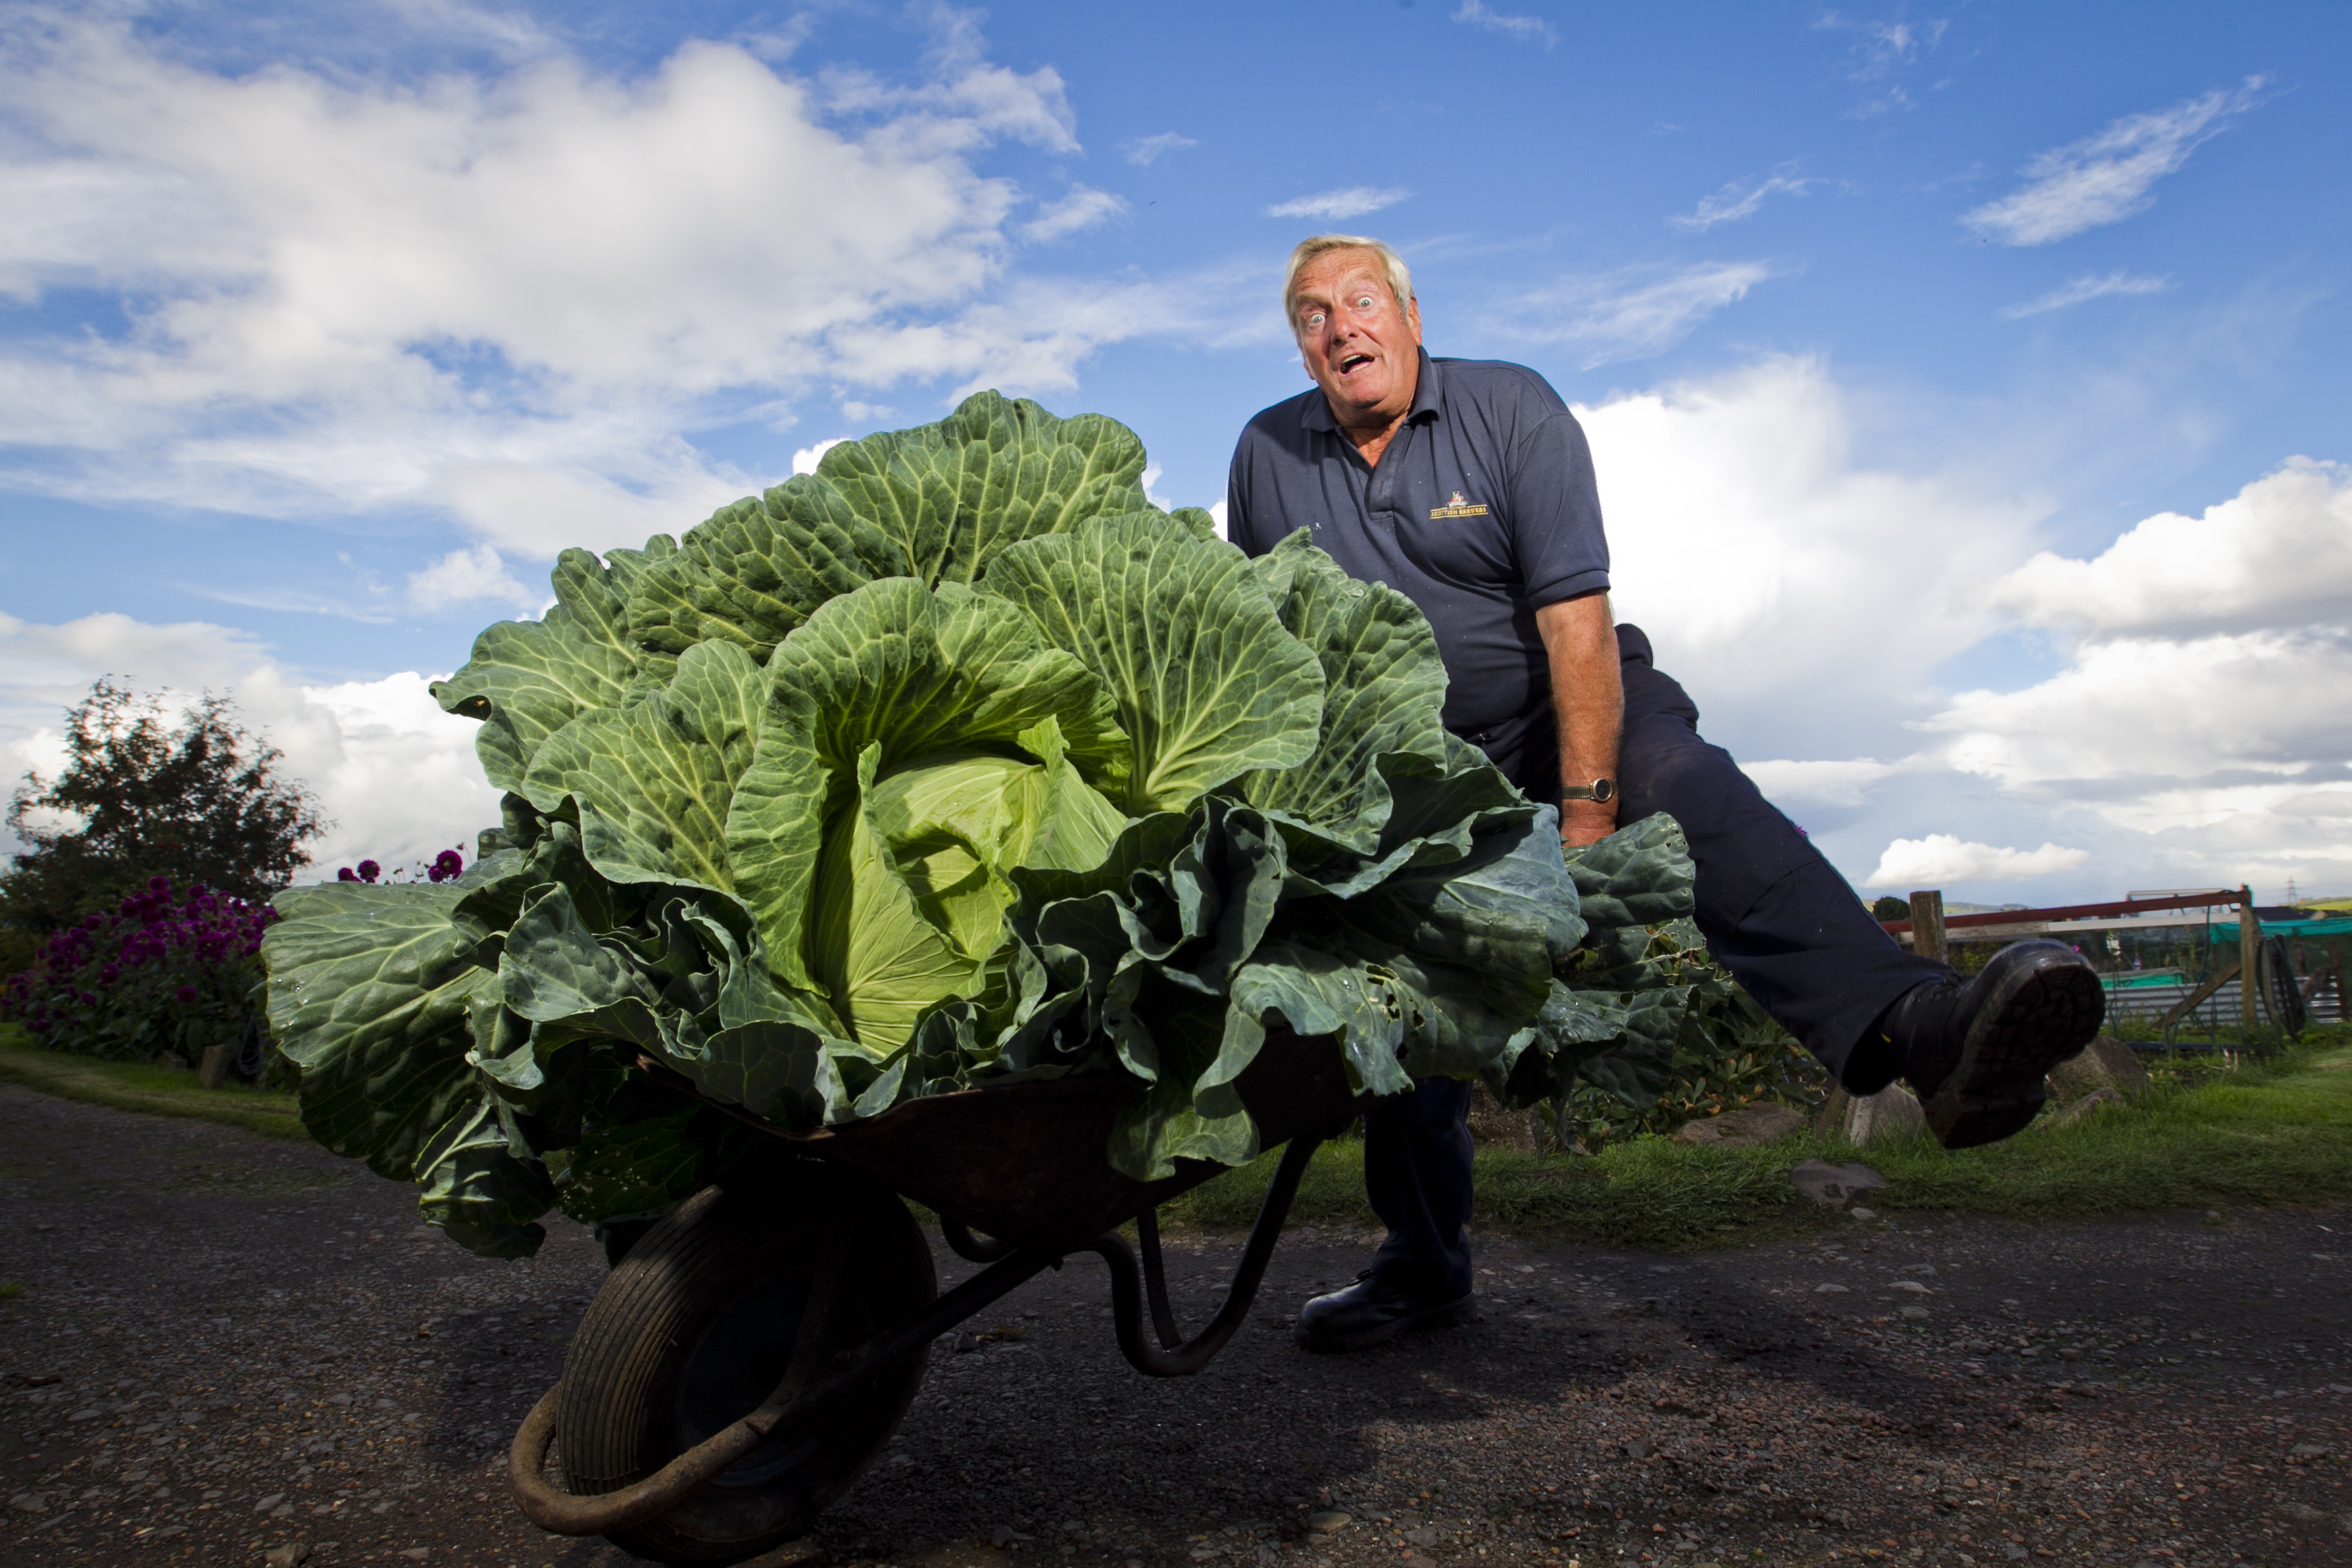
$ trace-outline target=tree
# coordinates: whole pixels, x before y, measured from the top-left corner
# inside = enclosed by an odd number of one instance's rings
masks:
[[[183,886],[197,880],[236,897],[260,901],[285,886],[310,858],[304,847],[330,826],[308,786],[279,773],[282,753],[243,726],[230,700],[208,692],[170,726],[161,700],[139,695],[109,675],[66,718],[68,761],[54,781],[29,773],[15,793],[5,821],[25,847],[0,881],[0,923],[20,941],[36,940],[86,914],[110,907],[159,873]]]
[[[1874,918],[1883,922],[1891,921],[1908,920],[1910,916],[1910,906],[1906,900],[1890,895],[1878,898],[1871,907]]]

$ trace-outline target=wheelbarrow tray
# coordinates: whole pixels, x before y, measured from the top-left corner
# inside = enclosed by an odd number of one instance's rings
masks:
[[[1176,1174],[1149,1183],[1112,1170],[1107,1157],[1117,1118],[1142,1091],[1125,1075],[1102,1071],[918,1099],[874,1118],[787,1139],[808,1152],[860,1172],[961,1225],[1025,1248],[1048,1249],[1108,1232],[1230,1168],[1213,1162],[1179,1159]],[[1351,1114],[1356,1100],[1336,1041],[1273,1029],[1235,1085],[1268,1150],[1307,1132],[1323,1133]]]

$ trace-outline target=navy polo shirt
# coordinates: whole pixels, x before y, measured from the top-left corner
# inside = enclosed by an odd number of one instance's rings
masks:
[[[1422,352],[1414,403],[1374,468],[1339,428],[1319,386],[1257,414],[1243,431],[1232,463],[1227,500],[1227,537],[1250,555],[1261,554],[1300,526],[1351,575],[1391,585],[1417,604],[1431,623],[1450,679],[1443,721],[1515,774],[1524,742],[1553,732],[1549,662],[1534,617],[1539,606],[1609,588],[1608,554],[1589,443],[1559,395],[1535,372],[1511,363],[1435,359]]]

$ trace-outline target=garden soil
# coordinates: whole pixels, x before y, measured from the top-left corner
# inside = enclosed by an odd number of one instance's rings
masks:
[[[1324,1232],[1286,1237],[1252,1321],[1204,1376],[1162,1383],[1131,1373],[1112,1346],[1103,1267],[1090,1258],[1027,1285],[935,1351],[929,1377],[894,1447],[809,1538],[760,1561],[806,1564],[1824,1563],[2352,1564],[2351,1212],[2338,1206],[2039,1226],[1908,1213],[1697,1257],[1633,1254],[1501,1237],[1480,1237],[1479,1321],[1350,1357],[1311,1357],[1294,1348],[1285,1320],[1302,1298],[1351,1279],[1368,1238]],[[618,1568],[632,1559],[605,1542],[544,1536],[505,1500],[499,1458],[515,1424],[558,1375],[567,1337],[605,1270],[588,1235],[562,1220],[535,1260],[481,1262],[415,1223],[413,1192],[310,1146],[0,1089],[0,1277],[24,1288],[0,1305],[0,1563],[484,1564],[484,1568]],[[1204,1316],[1235,1243],[1213,1237],[1174,1248],[1180,1311]]]

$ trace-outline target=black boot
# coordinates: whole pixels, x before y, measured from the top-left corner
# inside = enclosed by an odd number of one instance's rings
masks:
[[[1296,1332],[1298,1343],[1313,1352],[1345,1352],[1377,1344],[1416,1329],[1451,1326],[1470,1318],[1474,1297],[1469,1292],[1450,1300],[1432,1300],[1406,1291],[1367,1270],[1353,1286],[1310,1300],[1299,1313]]]
[[[2045,1100],[2045,1076],[2053,1066],[2080,1053],[2096,1034],[2104,1017],[2105,994],[2097,974],[2079,954],[2055,941],[2037,940],[2013,943],[1998,952],[1979,974],[1964,982],[1957,976],[1927,984],[1903,995],[1882,1016],[1876,1029],[1902,1056],[1904,1079],[1918,1095],[1929,1127],[1948,1150],[1972,1147],[2003,1140],[2030,1123]]]

